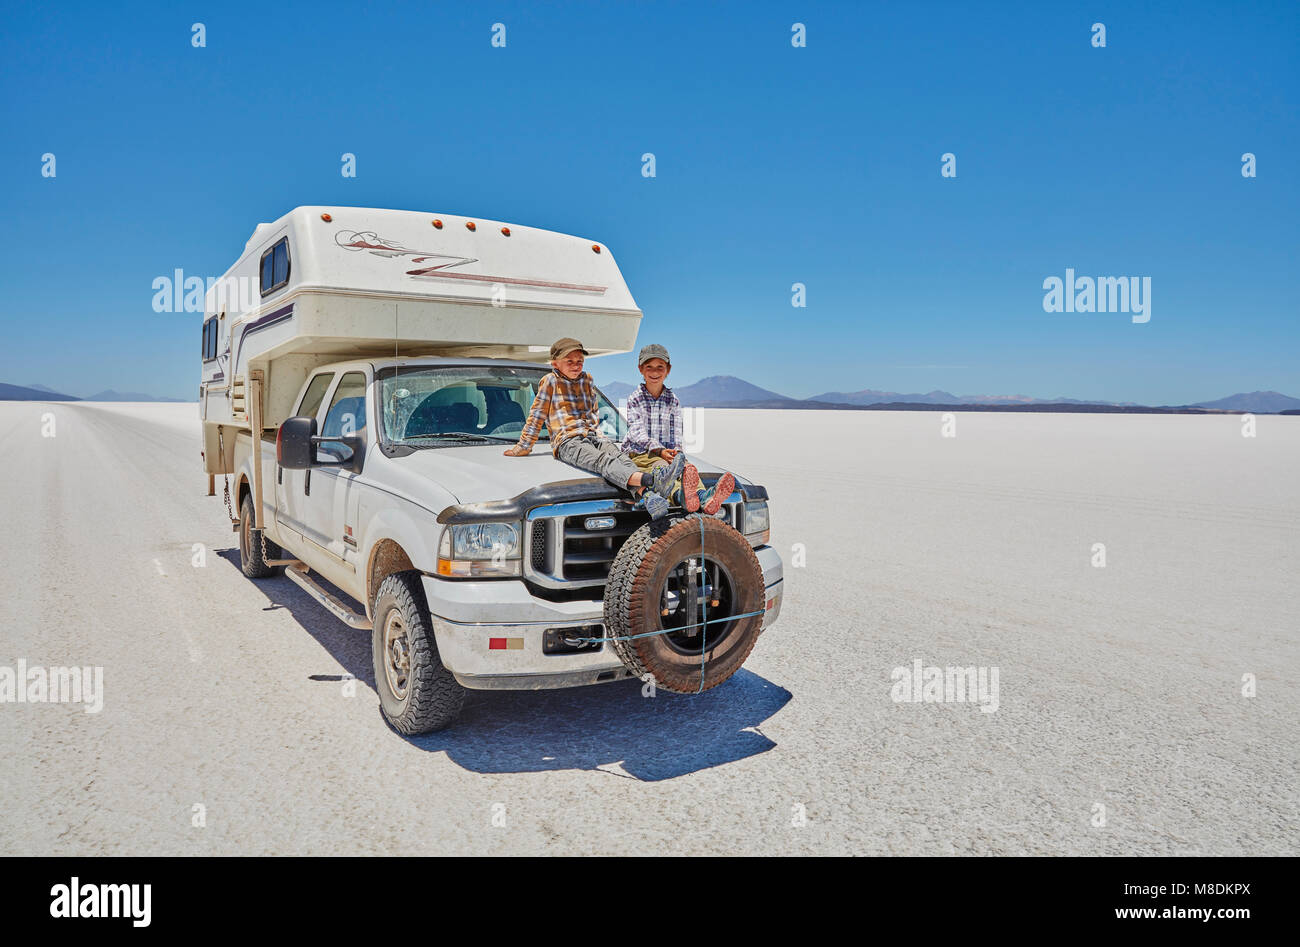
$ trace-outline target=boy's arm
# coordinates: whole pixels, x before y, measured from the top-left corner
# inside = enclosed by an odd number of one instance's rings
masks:
[[[534,445],[549,414],[553,385],[552,376],[548,374],[539,385],[527,419],[521,431],[520,437],[516,447],[520,452],[529,452]]]

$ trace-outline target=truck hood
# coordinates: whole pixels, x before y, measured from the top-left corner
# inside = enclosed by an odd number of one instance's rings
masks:
[[[430,480],[449,492],[462,504],[509,499],[532,488],[553,482],[593,476],[557,460],[551,455],[549,446],[539,446],[529,456],[511,457],[502,454],[507,444],[423,449],[390,461],[408,476]],[[688,455],[690,461],[702,472],[723,472],[696,455]],[[749,482],[733,471],[739,482]]]

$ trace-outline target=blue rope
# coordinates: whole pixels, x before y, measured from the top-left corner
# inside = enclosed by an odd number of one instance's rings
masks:
[[[707,651],[707,617],[708,598],[705,594],[707,583],[707,566],[704,556],[704,518],[700,515],[699,520],[701,543],[701,586],[700,590],[701,596],[700,600],[704,621],[701,627],[702,640],[701,655],[701,679],[697,694],[702,692],[704,688],[706,655]]]
[[[682,631],[691,628],[711,624],[736,620],[763,614],[766,609],[760,609],[750,612],[713,619],[706,622],[699,622],[640,634],[621,636],[610,636],[586,638],[573,638],[568,640],[578,643],[595,643],[605,641],[625,641]]]

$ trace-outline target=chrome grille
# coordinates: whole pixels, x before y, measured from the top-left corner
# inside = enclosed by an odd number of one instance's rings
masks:
[[[563,524],[562,576],[570,581],[604,580],[617,553],[628,536],[650,520],[647,512],[640,510],[607,514],[616,521],[611,529],[587,530],[583,522],[589,517],[582,515],[564,517]]]
[[[600,500],[556,504],[531,510],[528,515],[529,550],[525,577],[530,581],[549,588],[597,588],[605,584],[612,563],[622,545],[633,532],[649,521],[648,512],[629,509],[629,502],[616,500]],[[741,494],[735,492],[720,512],[719,518],[733,524]],[[588,530],[584,522],[593,516],[613,517],[615,526],[607,530]]]

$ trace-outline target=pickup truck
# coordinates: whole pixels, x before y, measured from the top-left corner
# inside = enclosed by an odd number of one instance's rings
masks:
[[[285,573],[344,623],[372,632],[375,685],[385,719],[402,734],[423,733],[449,726],[461,709],[465,689],[552,689],[639,677],[687,694],[720,684],[740,666],[760,633],[779,617],[783,562],[769,541],[767,492],[736,473],[737,486],[713,519],[680,511],[654,524],[628,495],[551,457],[545,430],[531,456],[506,457],[502,450],[517,440],[537,387],[548,368],[507,358],[415,357],[343,361],[314,367],[303,381],[288,416],[255,452],[249,430],[231,430],[241,566],[250,578]],[[602,393],[599,409],[603,434],[621,440],[627,422]],[[253,465],[261,455],[261,517],[255,516]],[[707,486],[723,471],[691,454]]]

